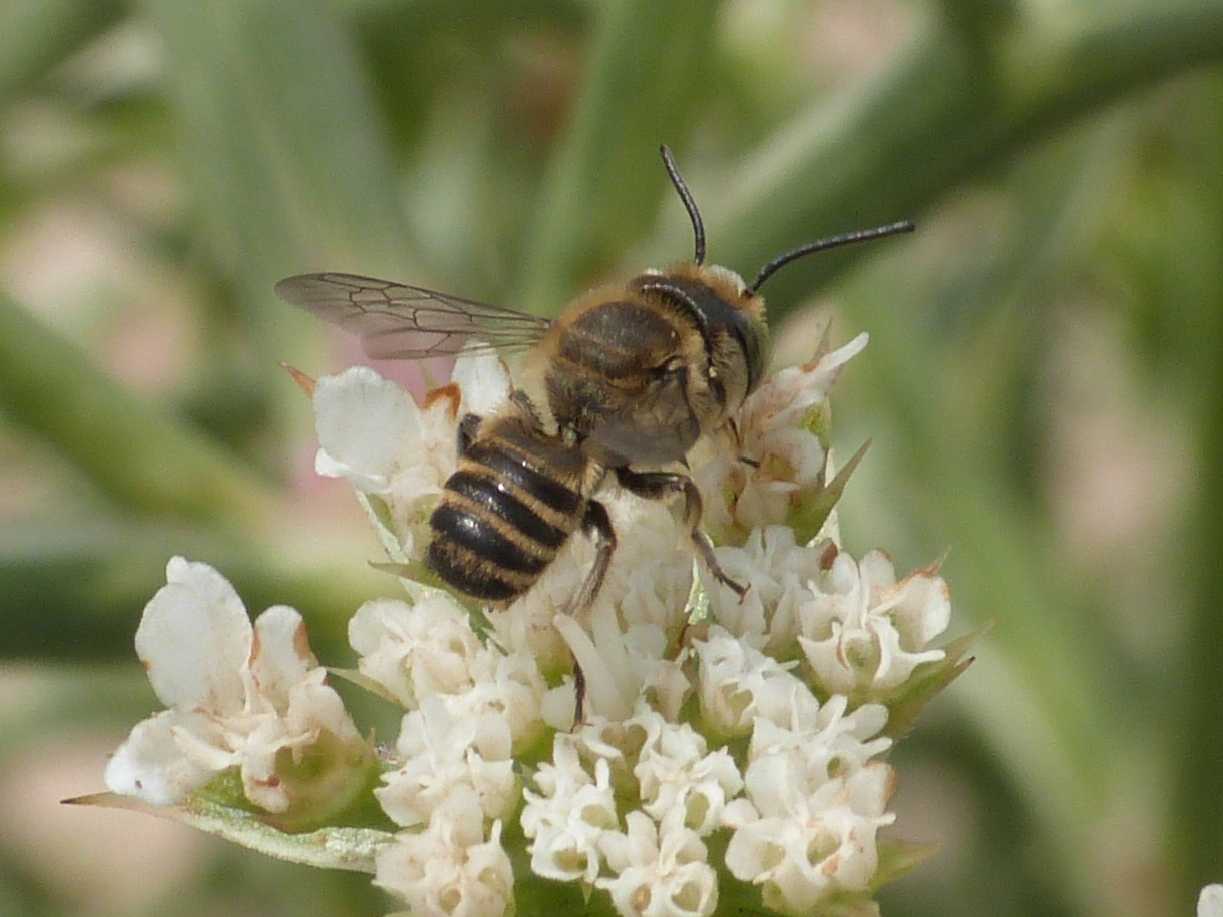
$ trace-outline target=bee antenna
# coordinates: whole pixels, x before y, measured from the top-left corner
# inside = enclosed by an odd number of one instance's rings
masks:
[[[813,241],[776,257],[761,268],[754,281],[747,288],[750,293],[755,294],[767,279],[782,267],[807,255],[851,244],[914,231],[915,225],[911,221],[905,220],[869,229],[849,232]]]
[[[685,181],[679,172],[672,153],[669,147],[663,143],[660,150],[666,170],[690,217],[695,237],[695,249],[694,260],[696,264],[700,265],[704,263],[706,251],[706,243],[702,218],[695,201]]]

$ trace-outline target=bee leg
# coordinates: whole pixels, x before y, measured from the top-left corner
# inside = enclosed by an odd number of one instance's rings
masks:
[[[595,560],[572,607],[572,613],[576,615],[585,614],[593,604],[601,587],[614,552],[617,546],[617,537],[605,508],[601,503],[592,500],[587,503],[582,522],[583,533],[594,541],[596,549]]]
[[[473,413],[468,413],[463,416],[458,426],[457,441],[458,454],[460,457],[466,454],[474,439],[481,420],[480,416]]]
[[[738,453],[738,461],[754,469],[761,467],[759,462],[743,454],[742,455],[743,441],[741,432],[736,419],[732,417],[727,419],[726,423],[726,427],[734,442],[735,449]]]
[[[574,659],[573,671],[574,675],[575,704],[573,726],[576,728],[583,723],[583,712],[586,683],[584,673],[579,663]]]
[[[617,538],[606,510],[602,504],[592,500],[587,503],[582,522],[583,533],[594,541],[596,548],[595,560],[569,610],[573,616],[581,618],[587,614],[598,595],[617,544]],[[585,676],[575,657],[574,662],[575,704],[574,724],[582,723],[585,688]]]
[[[736,450],[742,449],[743,441],[739,425],[734,417],[730,417],[726,420],[725,425],[731,436]]]
[[[700,527],[703,510],[701,494],[691,478],[680,474],[661,472],[636,472],[626,468],[616,469],[618,484],[630,492],[645,499],[662,500],[681,492],[685,499],[685,513],[684,517],[692,544],[713,576],[737,594],[740,600],[747,594],[747,587],[741,585],[727,575],[718,562],[713,545],[708,536]]]
[[[513,388],[510,393],[509,398],[512,403],[517,407],[522,414],[530,420],[536,427],[540,426],[540,419],[538,411],[528,395],[523,389],[517,388]]]

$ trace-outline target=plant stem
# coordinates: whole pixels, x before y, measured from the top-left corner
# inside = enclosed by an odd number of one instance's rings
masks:
[[[137,512],[197,520],[210,520],[239,529],[271,516],[274,505],[272,492],[214,443],[141,400],[93,365],[85,352],[57,334],[9,298],[0,293],[0,406],[12,419],[54,445],[112,499]]]
[[[1028,145],[1122,97],[1166,77],[1211,62],[1223,61],[1223,4],[1211,0],[1140,6],[1126,18],[1067,14],[1061,19],[1014,18],[984,49],[967,39],[963,30],[944,22],[933,23],[885,74],[817,106],[772,137],[740,171],[735,196],[711,215],[710,238],[716,241],[720,261],[749,274],[778,252],[820,235],[916,215],[954,187],[987,174]],[[868,248],[853,248],[802,261],[771,279],[767,292],[775,319],[790,310],[804,292],[827,282]],[[653,250],[674,250],[674,245],[659,241]]]
[[[594,38],[589,69],[567,133],[559,145],[545,181],[519,301],[526,308],[543,313],[556,313],[583,279],[608,266],[653,218],[665,175],[657,156],[660,142],[678,143],[685,135],[694,96],[701,90],[702,60],[708,52],[719,3],[700,0],[660,3],[649,0],[625,0],[606,5]]]
[[[167,92],[180,134],[182,164],[202,225],[207,254],[233,288],[247,345],[258,354],[262,381],[281,396],[282,415],[296,394],[277,380],[279,360],[309,366],[316,358],[313,318],[276,300],[272,284],[290,274],[330,268],[395,277],[404,269],[406,226],[396,199],[394,167],[386,135],[355,50],[342,21],[323,0],[303,0],[290,4],[218,0],[205,4],[145,0],[165,53]]]
[[[69,54],[119,20],[125,8],[125,4],[112,0],[6,0],[0,10],[0,105],[5,103]]]
[[[301,611],[309,624],[312,647],[319,658],[334,662],[347,657],[347,619],[362,602],[377,595],[397,595],[400,591],[396,581],[353,562],[307,557],[286,548],[282,538],[273,547],[208,531],[164,526],[100,526],[91,525],[5,533],[0,542],[0,614],[6,622],[2,658],[80,660],[131,659],[131,638],[144,606],[163,583],[166,561],[176,553],[211,564],[230,580],[252,616],[274,604],[289,604]]]

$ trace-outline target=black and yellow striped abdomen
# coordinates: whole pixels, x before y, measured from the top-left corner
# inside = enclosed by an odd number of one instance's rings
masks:
[[[546,436],[515,416],[489,421],[460,459],[459,468],[446,482],[441,501],[430,519],[433,536],[428,555],[429,566],[450,586],[479,600],[498,605],[507,604],[530,589],[579,525],[586,503],[582,484],[587,461],[578,450],[565,446],[558,438]]]

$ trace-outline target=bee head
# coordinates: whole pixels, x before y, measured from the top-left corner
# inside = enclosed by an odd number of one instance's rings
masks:
[[[746,284],[737,272],[718,265],[705,265],[706,243],[702,218],[694,199],[679,171],[669,148],[663,144],[661,152],[666,170],[691,219],[695,240],[694,261],[678,265],[658,275],[643,275],[638,282],[656,276],[655,286],[666,295],[685,306],[693,315],[708,344],[710,382],[716,393],[718,379],[723,376],[726,392],[725,407],[733,412],[738,406],[731,394],[740,375],[743,381],[743,392],[739,401],[755,388],[761,377],[766,359],[767,334],[764,301],[759,292],[762,285],[782,267],[807,255],[844,245],[914,231],[913,222],[903,221],[816,240],[775,257],[760,269],[751,284]]]
[[[663,271],[647,271],[630,282],[630,288],[656,298],[664,308],[672,312],[689,331],[680,335],[677,359],[686,369],[684,376],[685,401],[699,417],[703,428],[716,425],[735,412],[761,379],[766,361],[766,327],[764,322],[762,297],[750,292],[737,274],[723,267],[682,262]]]

